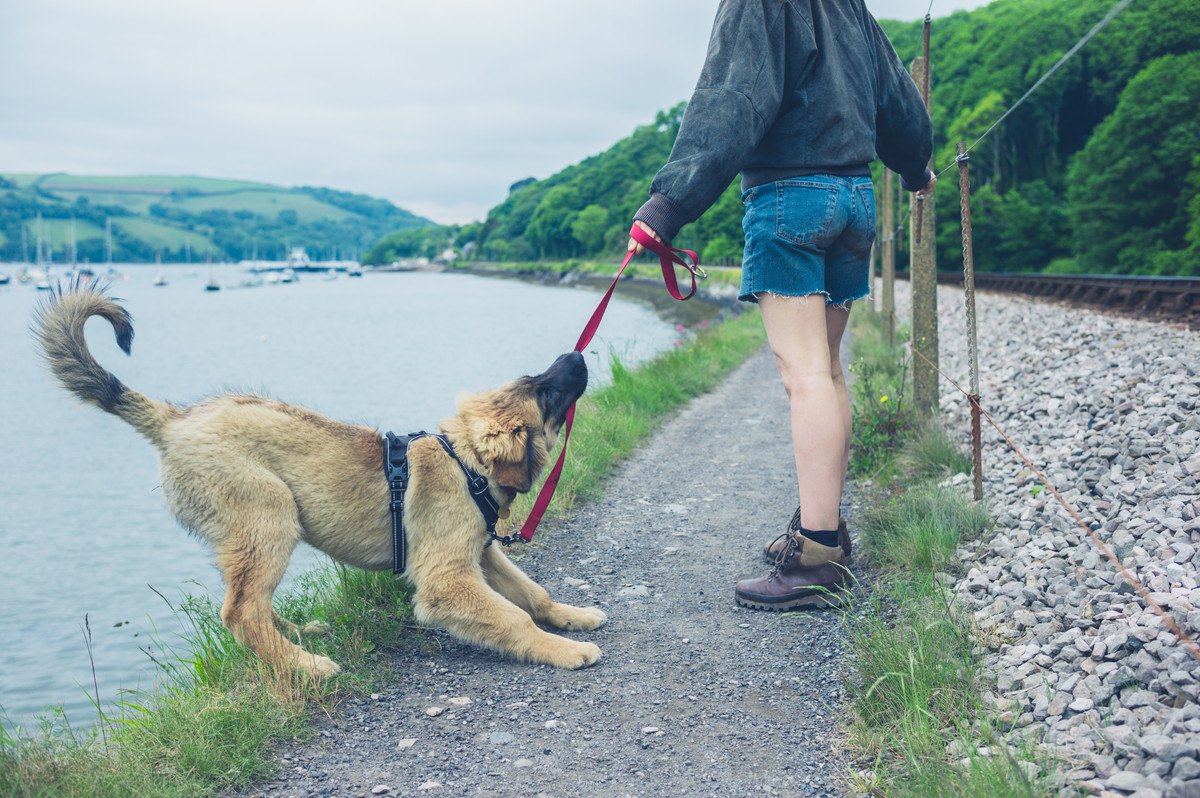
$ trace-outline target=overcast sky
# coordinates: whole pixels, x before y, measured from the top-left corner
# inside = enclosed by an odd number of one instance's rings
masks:
[[[285,185],[318,185],[380,196],[439,222],[469,222],[503,199],[511,182],[529,176],[544,177],[605,148],[689,95],[701,65],[717,0],[345,0],[336,3],[307,0],[9,0],[0,11],[0,172],[66,172],[86,174],[183,174],[258,180]],[[924,15],[926,1],[867,0],[878,18],[916,19]],[[934,15],[982,5],[987,0],[934,0]]]

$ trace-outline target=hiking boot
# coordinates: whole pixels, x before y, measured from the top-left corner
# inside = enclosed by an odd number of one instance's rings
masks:
[[[822,546],[797,532],[783,535],[782,548],[768,576],[738,581],[735,591],[736,603],[747,608],[774,611],[783,611],[806,608],[836,607],[842,605],[842,593],[849,590],[851,581],[843,546]]]
[[[787,545],[787,538],[791,535],[799,532],[801,525],[801,508],[798,506],[787,528],[787,532],[777,538],[763,549],[764,558],[768,564],[774,564]],[[852,546],[845,518],[839,516],[838,529],[838,543],[842,550],[846,561],[851,558]]]

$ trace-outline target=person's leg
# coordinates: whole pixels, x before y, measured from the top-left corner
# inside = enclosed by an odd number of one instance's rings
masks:
[[[832,314],[848,315],[845,310],[827,309],[824,295],[818,294],[805,297],[792,297],[764,294],[758,297],[763,321],[790,403],[791,434],[800,496],[803,507],[802,524],[808,530],[837,530],[847,454],[848,407],[844,380],[836,354],[830,350],[835,343],[839,345],[845,321]]]
[[[847,565],[851,551],[849,535],[838,515],[847,467],[851,426],[848,392],[840,360],[840,345],[849,317],[850,302],[866,294],[866,259],[857,258],[859,231],[846,232],[856,221],[865,222],[865,191],[850,180],[834,178],[824,181],[837,184],[838,196],[818,235],[801,235],[796,243],[811,243],[796,248],[784,258],[792,284],[773,292],[769,286],[755,286],[771,346],[789,397],[792,440],[802,507],[784,535],[765,549],[774,564],[768,576],[738,581],[735,591],[736,603],[749,608],[779,611],[839,604],[852,583]],[[805,290],[785,290],[804,284]],[[795,181],[806,188],[809,180]],[[788,213],[776,217],[792,219]]]
[[[843,443],[840,466],[841,482],[844,486],[847,471],[852,434],[852,422],[851,407],[847,385],[840,355],[842,338],[848,323],[852,303],[847,303],[845,307],[834,305],[826,305],[826,328],[832,380],[834,385],[842,427]]]

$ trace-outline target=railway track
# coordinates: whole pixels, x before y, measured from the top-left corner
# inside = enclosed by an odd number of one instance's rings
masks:
[[[1145,319],[1183,324],[1190,329],[1200,329],[1200,278],[1096,275],[1066,275],[975,272],[975,282],[977,289],[1016,294]],[[963,272],[944,271],[938,274],[938,283],[962,286]],[[897,278],[908,279],[907,273],[897,272]]]

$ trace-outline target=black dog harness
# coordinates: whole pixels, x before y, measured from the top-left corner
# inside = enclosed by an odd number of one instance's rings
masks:
[[[393,553],[393,572],[399,574],[406,570],[407,548],[406,534],[403,523],[404,497],[409,478],[408,447],[416,440],[426,437],[435,438],[450,457],[459,465],[467,479],[468,491],[483,516],[489,536],[489,546],[492,540],[508,545],[519,539],[516,535],[502,536],[495,534],[496,524],[500,516],[500,507],[492,495],[486,478],[469,468],[457,455],[448,439],[444,435],[419,432],[399,437],[390,432],[385,434],[384,467],[391,494],[390,507],[392,519]]]

